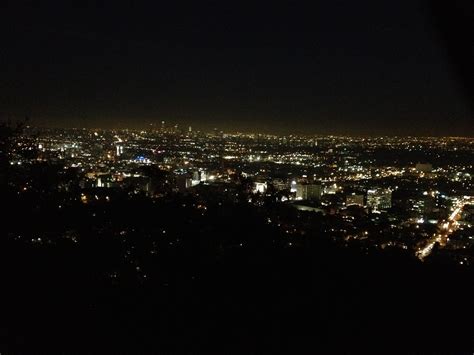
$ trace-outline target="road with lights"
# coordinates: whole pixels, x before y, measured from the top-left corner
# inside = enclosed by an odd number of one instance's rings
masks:
[[[433,237],[429,239],[423,247],[420,247],[416,253],[416,255],[420,260],[424,260],[432,251],[435,244],[438,243],[442,246],[445,246],[449,239],[449,237],[458,227],[458,222],[462,210],[465,205],[471,202],[471,197],[465,195],[454,207],[453,211],[450,215],[447,220],[440,221],[438,224],[438,231]]]

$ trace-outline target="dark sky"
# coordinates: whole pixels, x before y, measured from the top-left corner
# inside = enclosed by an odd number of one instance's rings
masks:
[[[126,4],[117,2],[69,2],[65,4],[38,2],[19,5],[17,0],[1,5],[0,26],[0,116],[5,117],[31,116],[33,124],[47,125],[102,127],[141,127],[163,120],[197,128],[292,133],[473,135],[472,114],[469,107],[469,95],[449,52],[445,37],[439,32],[429,8],[422,1],[333,1],[291,2],[278,6],[274,2],[194,1],[192,5],[182,2],[153,1],[142,7],[134,0]]]

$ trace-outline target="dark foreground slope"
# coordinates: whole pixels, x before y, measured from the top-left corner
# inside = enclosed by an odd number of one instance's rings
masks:
[[[324,235],[309,234],[290,244],[281,231],[268,225],[252,207],[241,205],[220,205],[214,209],[210,204],[205,212],[186,198],[159,202],[136,199],[94,206],[79,204],[59,209],[43,205],[41,209],[35,209],[36,202],[11,199],[9,210],[4,211],[3,236],[0,242],[0,353],[53,352],[110,352],[141,353],[146,352],[229,353],[278,352],[351,352],[368,350],[379,353],[394,352],[431,352],[470,353],[472,346],[472,270],[438,262],[422,263],[407,256],[392,252],[362,254],[358,251],[334,246]]]

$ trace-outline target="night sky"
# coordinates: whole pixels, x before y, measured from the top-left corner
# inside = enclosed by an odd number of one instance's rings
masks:
[[[232,1],[196,1],[191,5],[186,3],[155,1],[144,7],[131,0],[127,5],[116,2],[60,4],[42,2],[20,5],[15,1],[0,6],[0,118],[16,118],[28,115],[34,125],[74,127],[139,128],[163,121],[208,130],[216,127],[224,130],[257,131],[275,133],[348,134],[473,135],[471,97],[463,79],[467,73],[460,72],[447,41],[450,37],[439,31],[437,19],[424,1],[349,1],[324,1],[318,5],[293,1],[284,6],[269,2],[247,3]],[[472,39],[464,42],[466,47],[472,46]]]

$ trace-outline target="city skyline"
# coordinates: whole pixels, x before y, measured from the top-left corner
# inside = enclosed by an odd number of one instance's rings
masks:
[[[346,215],[368,214],[370,222],[366,221],[365,230],[371,224],[375,232],[379,226],[380,213],[393,222],[398,219],[404,226],[394,234],[396,223],[383,231],[393,239],[384,244],[363,230],[347,235],[347,227],[340,227],[345,239],[363,240],[369,238],[371,246],[383,249],[388,246],[396,246],[424,260],[431,254],[436,243],[451,251],[459,245],[448,241],[453,233],[468,234],[472,226],[467,216],[466,221],[458,223],[464,212],[469,217],[472,203],[472,165],[469,158],[472,151],[473,139],[466,137],[374,137],[326,135],[284,135],[224,132],[219,130],[203,132],[163,122],[151,129],[139,130],[111,130],[79,128],[75,129],[26,127],[11,155],[11,165],[32,166],[43,163],[54,164],[61,163],[81,180],[68,183],[78,184],[81,189],[80,200],[86,205],[105,197],[107,204],[112,196],[133,186],[136,193],[144,193],[148,198],[160,200],[166,193],[178,199],[181,194],[195,197],[203,195],[208,187],[227,196],[239,196],[242,192],[230,193],[236,184],[245,190],[244,199],[258,208],[269,198],[287,207],[292,206],[303,213],[318,213],[326,217],[338,213],[344,221]],[[420,231],[415,243],[406,237],[414,227]],[[457,256],[460,265],[470,265],[471,257]],[[33,188],[35,182],[31,181],[19,190],[24,192]],[[462,242],[469,248],[471,237]],[[69,190],[71,186],[57,188]],[[357,223],[350,227],[357,229]]]
[[[354,4],[302,4],[276,6],[234,4],[232,8],[205,2],[182,9],[173,4],[132,7],[117,4],[94,8],[88,7],[7,4],[2,24],[3,62],[0,109],[0,119],[31,117],[33,124],[44,126],[126,128],[140,128],[163,120],[210,129],[255,131],[335,134],[473,136],[472,95],[468,71],[462,71],[469,59],[469,47],[453,40],[463,21],[453,21],[452,11],[445,14],[450,26],[438,25],[436,8],[421,1],[380,4],[367,1]],[[451,51],[453,42],[457,51]]]
[[[395,132],[387,133],[371,132],[373,133],[363,132],[356,132],[348,133],[331,131],[325,132],[310,132],[302,130],[286,131],[282,131],[264,128],[260,130],[252,129],[231,129],[233,128],[223,129],[220,127],[211,125],[205,126],[186,124],[178,124],[173,121],[168,121],[167,129],[176,129],[183,134],[187,133],[190,127],[195,132],[199,132],[207,134],[217,131],[229,134],[261,135],[278,136],[292,136],[290,135],[305,137],[364,137],[368,138],[387,137],[397,137],[443,138],[464,138],[468,139],[473,138],[473,135],[452,135],[442,134],[436,135],[427,133],[425,134],[418,134],[414,133],[408,134],[398,134]],[[27,122],[28,127],[34,129],[74,129],[79,130],[84,129],[88,130],[111,131],[123,131],[127,130],[134,131],[149,131],[158,130],[162,121],[156,124],[151,123],[131,126],[125,124],[121,125],[109,126],[105,125],[97,126],[93,124],[82,126],[54,124],[35,125],[35,121],[30,119],[27,115],[27,118],[12,120],[10,122]]]

